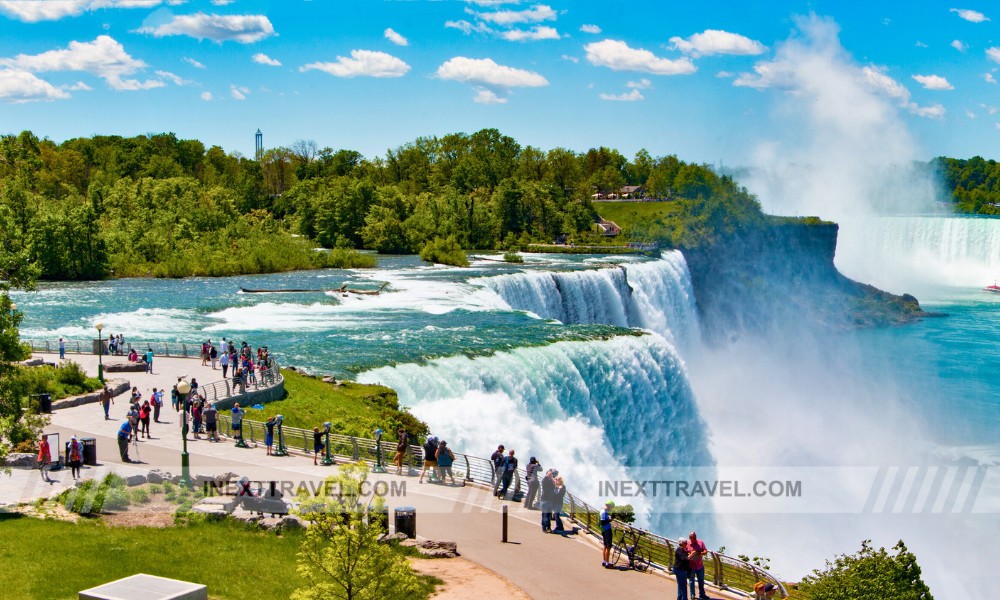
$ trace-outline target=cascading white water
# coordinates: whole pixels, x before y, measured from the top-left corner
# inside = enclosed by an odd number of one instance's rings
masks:
[[[512,309],[532,312],[542,318],[555,319],[570,324],[599,323],[629,327],[641,327],[656,332],[675,344],[686,346],[696,339],[698,326],[693,288],[685,259],[679,251],[665,252],[661,260],[625,264],[620,267],[581,271],[551,272],[530,271],[484,278],[479,281],[498,294]]]
[[[598,481],[626,478],[630,467],[711,466],[707,435],[681,361],[671,345],[655,334],[582,342],[562,342],[539,347],[520,348],[486,357],[453,356],[434,360],[426,364],[404,364],[367,371],[358,377],[359,382],[378,382],[396,389],[401,401],[431,426],[433,432],[464,451],[487,456],[500,442],[516,450],[523,461],[535,454],[545,467],[559,468],[573,492],[593,503],[600,501]],[[677,506],[657,507],[636,499],[636,508],[648,513],[677,512]],[[653,518],[658,525],[671,518],[660,514]]]
[[[899,216],[841,220],[835,265],[847,276],[896,293],[919,291],[919,285],[959,287],[981,287],[1000,279],[1000,219],[979,217]]]

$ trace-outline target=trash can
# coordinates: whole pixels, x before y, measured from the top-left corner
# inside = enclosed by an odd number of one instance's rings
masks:
[[[396,507],[394,513],[395,533],[405,533],[410,540],[416,538],[416,512],[414,507],[408,506]]]
[[[80,440],[83,446],[82,457],[84,465],[93,466],[97,466],[96,449],[96,438],[81,438]]]
[[[387,506],[383,506],[380,508],[373,508],[368,511],[368,524],[372,527],[377,527],[388,533],[389,511]]]
[[[44,393],[42,394],[36,394],[32,396],[37,400],[36,414],[50,414],[52,411],[52,403],[51,394]]]

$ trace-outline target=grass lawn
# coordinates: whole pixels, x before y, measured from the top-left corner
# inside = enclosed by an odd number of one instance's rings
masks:
[[[211,598],[287,598],[301,582],[296,573],[296,554],[302,535],[297,532],[287,532],[280,537],[270,532],[253,531],[234,522],[203,522],[161,529],[108,527],[97,521],[82,520],[77,523],[0,514],[0,595],[7,600],[76,598],[79,591],[138,573],[144,573],[206,584]]]
[[[674,201],[666,202],[593,202],[593,205],[600,216],[615,223],[624,230],[630,228],[638,221],[649,222],[659,220],[666,222],[679,216],[682,206],[680,202]]]
[[[281,370],[285,380],[286,398],[266,404],[262,410],[247,409],[246,419],[265,421],[267,417],[282,414],[286,426],[312,429],[327,421],[331,421],[333,433],[363,437],[371,437],[374,428],[381,428],[387,432],[394,432],[399,425],[405,427],[410,434],[427,435],[427,426],[404,410],[400,409],[395,391],[384,386],[359,384],[354,382],[343,381],[335,385],[289,370]]]

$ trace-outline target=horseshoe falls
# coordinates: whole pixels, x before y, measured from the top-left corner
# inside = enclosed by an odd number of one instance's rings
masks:
[[[984,217],[928,216],[893,216],[841,221],[836,263],[845,275],[893,292],[930,293],[937,297],[935,287],[982,287],[1000,279],[1000,219]]]

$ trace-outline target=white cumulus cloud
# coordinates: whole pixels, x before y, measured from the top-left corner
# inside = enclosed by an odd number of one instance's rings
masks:
[[[989,59],[994,61],[1000,63],[1000,47],[991,47],[986,50],[986,54]]]
[[[957,39],[952,41],[950,45],[955,49],[963,53],[967,51],[968,45],[960,40]]]
[[[974,10],[953,8],[949,11],[957,13],[960,18],[974,23],[978,23],[991,20],[982,13]]]
[[[596,66],[603,66],[614,70],[635,71],[646,72],[658,75],[666,75],[689,74],[697,70],[693,63],[686,57],[674,60],[658,57],[648,50],[631,48],[623,41],[607,39],[600,42],[591,43],[584,46],[587,60]]]
[[[997,82],[995,78],[992,73],[986,72],[988,73],[984,73],[983,78],[986,82],[993,84],[996,84]]]
[[[629,92],[616,95],[614,94],[600,93],[599,98],[606,101],[620,101],[627,102],[644,100],[644,97],[638,89],[633,89]]]
[[[508,98],[499,96],[496,92],[485,88],[477,88],[476,94],[474,95],[473,102],[481,104],[505,104],[508,102]]]
[[[547,26],[536,26],[528,30],[513,29],[501,32],[498,35],[502,38],[509,41],[534,41],[554,39],[560,39],[561,36],[555,28]]]
[[[602,29],[598,26],[593,24],[585,24],[580,27],[580,31],[584,33],[594,34],[598,34],[602,33]]]
[[[674,47],[682,52],[693,56],[723,54],[738,55],[760,55],[767,49],[763,44],[742,35],[721,30],[709,30],[694,34],[688,38],[673,37],[669,40]]]
[[[386,28],[384,31],[384,37],[388,40],[394,44],[401,46],[408,46],[408,40],[403,36],[391,28]]]
[[[161,70],[157,70],[155,73],[160,77],[173,83],[178,86],[182,86],[191,84],[192,82],[184,79],[177,75],[173,73],[167,71]]]
[[[200,94],[200,98],[205,101],[210,101],[214,98],[211,92],[205,91]]]
[[[148,89],[165,86],[164,82],[159,80],[138,81],[126,77],[148,67],[146,63],[129,55],[121,44],[109,36],[103,35],[98,37],[92,42],[71,41],[66,49],[48,51],[35,55],[27,55],[21,54],[9,59],[0,59],[0,66],[33,72],[79,71],[89,73],[104,79],[111,88],[118,90],[133,90]]]
[[[200,62],[192,58],[184,57],[183,60],[192,66],[198,69],[204,69],[207,67]]]
[[[281,62],[275,59],[274,59],[263,53],[257,53],[252,56],[253,62],[269,66],[282,66]]]
[[[133,8],[153,8],[162,4],[174,5],[181,4],[184,0],[0,0],[0,13],[17,20],[30,23],[42,21],[53,21],[72,16],[78,16],[86,12],[90,12],[101,9],[120,8],[124,9]]]
[[[474,32],[477,33],[492,33],[492,29],[484,23],[479,22],[474,24],[466,20],[457,20],[453,21],[445,21],[445,27],[457,29],[468,35]]]
[[[218,15],[199,12],[191,15],[177,15],[167,22],[155,27],[144,27],[139,29],[139,33],[146,33],[159,37],[185,35],[199,40],[208,39],[216,42],[235,41],[241,43],[253,43],[275,35],[274,27],[265,15]]]
[[[233,83],[230,87],[230,94],[233,99],[242,101],[246,99],[246,95],[250,93],[249,89],[243,86],[238,86]]]
[[[400,77],[404,75],[410,70],[410,66],[399,58],[383,52],[356,49],[351,51],[351,58],[338,56],[336,62],[315,62],[300,67],[299,71],[319,70],[338,77],[349,77],[363,76],[381,78]]]
[[[0,101],[11,103],[22,103],[40,101],[47,101],[70,98],[70,94],[41,79],[29,71],[9,69],[0,69]]]
[[[437,68],[437,76],[444,79],[504,88],[519,87],[539,87],[548,85],[546,78],[538,73],[497,64],[493,59],[475,59],[464,57],[453,57]]]
[[[544,5],[534,5],[531,8],[519,11],[509,10],[501,10],[493,12],[480,13],[471,11],[469,12],[482,21],[503,26],[509,26],[528,23],[537,23],[549,20],[554,20],[558,17],[556,13],[550,6]]]
[[[953,90],[954,88],[948,81],[946,78],[936,75],[913,75],[912,77],[926,89],[933,90]]]
[[[650,80],[645,78],[643,78],[638,81],[631,81],[627,82],[626,86],[630,88],[639,89],[648,89],[652,84]]]

